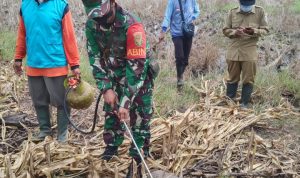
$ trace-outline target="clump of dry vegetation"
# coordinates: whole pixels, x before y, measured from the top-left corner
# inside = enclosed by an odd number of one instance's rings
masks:
[[[189,68],[188,72],[190,72],[192,76],[197,77],[204,74],[221,68],[220,61],[219,62],[220,56],[220,49],[213,42],[206,39],[208,37],[203,36],[199,38],[194,39],[196,40],[203,41],[203,43],[196,43],[193,47],[191,51],[191,55],[189,63]]]
[[[261,129],[268,127],[267,120],[279,119],[281,120],[300,116],[288,102],[283,102],[280,106],[265,110],[257,115],[254,110],[244,110],[239,108],[233,103],[223,97],[223,90],[217,91],[219,84],[213,81],[202,81],[202,85],[198,88],[193,86],[198,95],[202,96],[196,104],[188,109],[183,113],[176,112],[173,116],[166,118],[154,118],[151,124],[152,143],[151,150],[151,157],[147,158],[147,162],[152,170],[162,170],[187,177],[208,176],[266,176],[279,176],[283,175],[296,176],[300,174],[300,155],[296,153],[300,148],[293,141],[286,138],[281,138],[274,140],[267,138],[263,135],[259,134]],[[0,175],[11,177],[21,177],[26,175],[30,177],[43,176],[50,177],[57,176],[80,177],[124,177],[130,162],[128,151],[130,144],[128,137],[119,149],[119,156],[108,162],[104,162],[100,158],[105,146],[102,136],[103,130],[103,122],[100,122],[94,134],[85,136],[73,131],[70,134],[69,144],[60,144],[50,139],[35,145],[31,140],[32,131],[24,125],[24,129],[29,133],[28,138],[20,146],[21,150],[13,154],[0,155]],[[6,126],[2,124],[1,129],[6,130]],[[3,143],[10,138],[4,137]]]

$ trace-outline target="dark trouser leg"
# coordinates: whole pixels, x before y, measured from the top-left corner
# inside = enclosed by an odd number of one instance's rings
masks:
[[[68,106],[67,107],[67,113],[65,113],[64,106],[65,91],[66,92],[64,85],[64,81],[66,78],[66,76],[60,76],[58,77],[45,77],[45,82],[50,95],[51,104],[57,107],[57,130],[58,128],[57,140],[60,142],[66,142],[68,139],[68,127],[69,121],[66,115],[70,115],[70,110]]]
[[[49,107],[50,101],[50,97],[46,87],[46,85],[43,77],[28,77],[28,81],[30,94],[35,108],[39,124],[40,133],[39,134],[37,138],[38,139],[42,140],[47,136],[52,135],[50,119]]]
[[[242,66],[240,61],[233,61],[227,60],[228,70],[228,74],[226,79],[227,85],[226,95],[230,98],[233,99],[236,95],[237,90],[238,86],[238,83],[240,79],[240,75],[242,71]]]
[[[249,103],[251,96],[251,95],[253,91],[253,84],[255,79],[256,71],[256,61],[245,61],[243,62],[242,63],[242,80],[243,84],[241,102],[242,106],[247,107]]]
[[[183,37],[175,37],[172,39],[174,44],[175,50],[176,65],[177,77],[177,85],[183,86],[183,75],[185,67],[184,51],[183,42]]]
[[[192,46],[192,44],[193,38],[189,38],[185,37],[183,38],[183,42],[184,58],[184,68],[183,72],[185,70],[186,66],[188,66],[189,57]]]

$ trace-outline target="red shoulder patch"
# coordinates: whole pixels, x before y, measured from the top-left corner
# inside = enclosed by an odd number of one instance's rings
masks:
[[[144,29],[142,24],[141,23],[137,23],[132,25],[128,28],[127,35],[127,53],[126,58],[129,59],[133,59],[146,58],[146,37]]]

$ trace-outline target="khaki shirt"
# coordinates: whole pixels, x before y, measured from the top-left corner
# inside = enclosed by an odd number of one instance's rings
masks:
[[[248,61],[257,60],[258,55],[257,52],[257,44],[259,37],[260,37],[269,33],[268,26],[266,16],[263,8],[258,6],[254,6],[251,12],[247,13],[242,13],[240,9],[241,8],[237,7],[231,10],[230,11],[226,20],[225,26],[223,29],[223,34],[231,39],[230,40],[226,57],[227,60],[238,61]],[[237,29],[242,27],[243,28],[249,27],[254,28],[254,35],[244,35],[239,38],[235,37],[236,28]]]

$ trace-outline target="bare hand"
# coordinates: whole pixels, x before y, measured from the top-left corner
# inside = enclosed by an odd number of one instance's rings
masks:
[[[81,69],[77,68],[73,70],[72,71],[73,75],[78,79],[80,79],[80,74],[81,76],[80,70]]]
[[[121,121],[126,121],[124,122],[128,121],[129,117],[129,109],[124,108],[120,107],[118,112],[118,116]]]
[[[112,89],[107,90],[104,94],[103,93],[104,102],[108,104],[113,108],[114,108],[114,107],[117,102],[117,97],[115,93]]]
[[[13,65],[14,70],[15,72],[18,76],[22,75],[23,71],[22,66],[22,62],[18,61],[15,61]]]
[[[254,29],[250,27],[243,29],[243,32],[247,34],[252,35],[254,34]]]
[[[242,28],[238,28],[237,30],[236,28],[235,35],[234,33],[235,37],[239,38],[243,36],[244,34],[243,30],[245,29]]]

